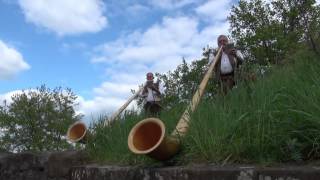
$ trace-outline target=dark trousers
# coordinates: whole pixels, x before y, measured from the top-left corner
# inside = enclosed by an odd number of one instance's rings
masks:
[[[147,117],[158,117],[161,110],[161,106],[159,102],[153,101],[155,102],[148,102],[144,105],[144,109]]]
[[[235,86],[234,73],[232,72],[233,73],[225,74],[221,74],[220,77],[221,92],[225,95]]]

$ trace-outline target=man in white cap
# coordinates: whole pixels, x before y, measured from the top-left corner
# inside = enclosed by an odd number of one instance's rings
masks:
[[[235,84],[235,70],[239,65],[243,63],[244,59],[242,54],[238,49],[237,51],[232,43],[230,43],[229,45],[227,36],[223,35],[220,35],[217,40],[218,48],[222,47],[222,52],[220,56],[215,59],[213,57],[218,52],[214,52],[210,54],[209,59],[209,64],[217,60],[218,60],[218,63],[216,64],[215,71],[216,78],[220,81],[221,88],[223,94],[227,94],[227,92],[231,89],[232,89]]]

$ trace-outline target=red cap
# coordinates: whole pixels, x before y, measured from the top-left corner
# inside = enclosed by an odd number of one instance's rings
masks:
[[[153,75],[154,74],[150,72],[146,74],[148,75],[146,75],[147,77],[148,82],[149,81],[154,79]]]

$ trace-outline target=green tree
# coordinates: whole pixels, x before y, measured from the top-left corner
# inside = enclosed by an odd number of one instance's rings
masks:
[[[260,64],[266,64],[267,62],[274,61],[276,52],[275,53],[276,49],[272,48],[275,42],[274,30],[277,26],[272,18],[270,7],[261,0],[252,0],[250,1],[240,0],[238,6],[233,6],[229,17],[228,17],[230,24],[231,35],[234,40],[237,41],[237,44],[243,51],[249,59],[256,62]]]
[[[177,68],[173,71],[170,71],[165,74],[155,74],[163,83],[164,87],[164,92],[162,102],[164,108],[171,108],[178,104],[182,103],[186,104],[189,102],[196,91],[205,74],[207,70],[208,66],[209,47],[203,49],[203,56],[201,59],[193,61],[189,64],[188,64],[183,57],[182,62],[179,66],[178,64]],[[213,98],[216,92],[217,88],[215,81],[209,81],[203,98]]]
[[[274,64],[281,63],[285,56],[297,50],[302,45],[308,45],[316,52],[320,50],[316,43],[319,38],[319,22],[320,17],[319,12],[319,5],[315,5],[315,0],[271,0],[269,4],[261,0],[240,0],[238,5],[232,7],[231,12],[228,18],[230,23],[230,29],[232,38],[237,42],[240,47],[246,54],[249,59],[263,65],[270,63]]]
[[[319,50],[317,46],[315,41],[319,39],[320,17],[319,10],[320,6],[315,4],[317,2],[314,0],[274,0],[270,3],[272,4],[274,14],[278,18],[282,25],[281,29],[284,37],[287,37],[287,39],[291,40],[289,45],[292,46],[298,42],[307,42],[306,44],[314,51],[319,54]]]
[[[2,149],[6,149],[8,151],[22,152],[23,151],[36,151],[59,150],[65,149],[70,147],[70,144],[66,141],[64,136],[66,133],[68,126],[74,122],[79,120],[82,115],[76,115],[74,108],[76,96],[69,88],[64,90],[60,87],[52,90],[43,85],[35,90],[21,91],[23,92],[12,96],[12,103],[8,104],[5,103],[0,109],[0,126],[2,133],[0,137]]]

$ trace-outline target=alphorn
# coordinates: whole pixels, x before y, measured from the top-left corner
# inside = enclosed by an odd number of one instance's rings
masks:
[[[165,136],[165,125],[160,119],[156,118],[148,118],[141,121],[134,126],[131,130],[128,136],[128,146],[131,152],[135,154],[146,155],[154,159],[162,161],[167,160],[174,156],[180,149],[181,137],[185,136],[188,130],[189,126],[190,117],[190,113],[194,112],[199,103],[201,98],[203,94],[209,79],[212,75],[213,70],[217,63],[222,50],[221,46],[215,57],[215,61],[210,64],[209,68],[199,86],[193,97],[191,102],[182,115],[176,126],[175,130],[171,134],[170,136]]]
[[[88,138],[88,136],[90,136],[87,130],[87,128],[84,122],[80,121],[78,121],[68,127],[67,135],[66,135],[68,140],[75,143],[77,142],[85,144]],[[109,118],[104,121],[104,126],[106,126],[116,120],[116,119],[127,106],[138,96],[144,87],[145,86],[141,86],[138,91],[134,94]]]
[[[104,122],[105,126],[106,126],[113,122],[122,112],[135,98],[139,95],[142,90],[143,90],[144,86],[143,86],[141,87],[140,87],[138,91],[126,101],[126,103],[121,106],[109,119]]]

